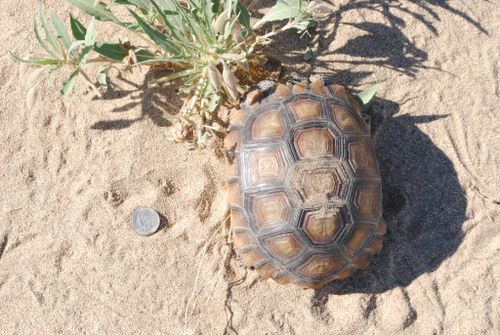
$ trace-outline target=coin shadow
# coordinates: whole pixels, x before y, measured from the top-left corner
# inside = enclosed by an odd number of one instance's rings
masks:
[[[163,230],[165,230],[169,228],[170,227],[169,222],[167,218],[167,217],[162,214],[158,212],[159,218],[160,216],[160,221],[159,226],[157,230],[154,234],[156,234]]]
[[[392,101],[376,98],[369,111],[372,118],[372,131],[375,149],[380,166],[383,194],[383,214],[389,230],[384,237],[384,245],[381,253],[375,257],[367,269],[357,272],[344,281],[336,281],[316,290],[312,299],[312,305],[323,309],[331,294],[347,294],[354,293],[379,294],[397,287],[406,287],[421,275],[434,271],[449,257],[455,253],[464,238],[462,227],[466,213],[467,200],[459,181],[453,164],[443,151],[438,148],[427,135],[418,128],[416,124],[434,122],[449,115],[424,115],[420,116],[396,115],[399,111],[399,106]]]

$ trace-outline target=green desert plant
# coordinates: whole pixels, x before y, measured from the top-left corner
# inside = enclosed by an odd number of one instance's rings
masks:
[[[252,24],[250,11],[238,0],[117,0],[106,3],[94,0],[65,0],[90,17],[86,26],[73,15],[69,17],[69,29],[58,15],[52,11],[47,14],[39,3],[39,17],[34,19],[34,33],[44,53],[25,58],[12,54],[17,60],[47,69],[49,82],[53,82],[55,73],[64,66],[72,69],[71,74],[62,84],[61,93],[68,96],[71,92],[78,77],[82,77],[93,87],[95,94],[100,95],[99,86],[105,86],[107,73],[112,66],[124,70],[142,66],[158,66],[170,70],[167,75],[154,80],[150,84],[164,84],[178,79],[182,81],[181,93],[185,95],[184,104],[177,116],[165,115],[170,120],[181,120],[195,129],[194,134],[195,144],[201,144],[217,129],[210,126],[214,111],[224,102],[235,103],[246,88],[239,84],[236,73],[250,72],[251,60],[258,56],[259,47],[267,44],[274,35],[292,28],[303,31],[327,12],[327,6],[318,1],[294,0],[280,0],[259,20]],[[112,22],[145,44],[141,46],[125,41],[98,41],[96,21]],[[102,64],[102,69],[94,81],[84,70],[89,63]],[[266,24],[274,21],[284,21],[280,26],[273,26],[264,32],[259,33]],[[194,112],[201,117],[199,122],[192,122]],[[127,15],[117,15],[120,10]]]

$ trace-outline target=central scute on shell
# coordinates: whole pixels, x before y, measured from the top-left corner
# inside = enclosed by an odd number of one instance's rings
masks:
[[[239,109],[232,112],[230,130],[224,145],[232,154],[228,167],[228,189],[234,245],[246,266],[257,269],[263,278],[271,277],[281,284],[292,282],[307,287],[318,287],[336,279],[345,279],[358,269],[366,268],[375,254],[380,252],[386,227],[382,217],[380,176],[368,128],[360,115],[358,105],[341,85],[326,86],[318,79],[307,86],[277,84],[266,92],[256,90],[249,93]]]

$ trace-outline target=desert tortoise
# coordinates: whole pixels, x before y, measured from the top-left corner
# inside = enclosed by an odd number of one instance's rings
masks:
[[[224,144],[228,152],[228,198],[231,211],[231,223],[234,245],[246,266],[257,269],[263,278],[271,277],[279,283],[294,283],[315,289],[334,279],[345,279],[358,269],[366,269],[374,254],[380,253],[386,226],[382,216],[380,175],[372,144],[369,130],[360,113],[360,104],[341,86],[324,84],[324,80],[314,80],[309,84],[276,84],[265,89],[250,91],[238,109],[231,113],[229,131]]]

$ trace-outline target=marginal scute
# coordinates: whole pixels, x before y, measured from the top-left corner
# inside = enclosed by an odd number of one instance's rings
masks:
[[[327,283],[329,281],[321,281],[319,282],[308,282],[301,285],[305,287],[306,288],[315,289],[319,288]]]
[[[302,129],[298,130],[295,136],[295,146],[298,153],[299,157],[303,159],[310,158],[315,158],[323,156],[331,155],[335,154],[334,150],[335,146],[335,139],[331,133],[327,129],[323,128],[310,128],[308,129]]]
[[[241,254],[242,259],[243,257],[243,261],[248,267],[253,267],[263,261],[266,258],[256,249],[254,249]]]
[[[229,160],[227,160],[226,165],[226,175],[229,179],[230,178],[238,177],[238,171],[237,162],[233,160],[231,163]]]
[[[231,111],[230,116],[230,123],[234,125],[235,124],[242,124],[244,120],[246,115],[244,111],[241,109],[235,109]]]
[[[370,146],[366,140],[348,143],[349,158],[352,166],[357,173],[376,174],[376,162],[371,150]]]
[[[343,107],[334,106],[332,108],[332,112],[337,123],[340,127],[342,131],[346,132],[350,132],[361,133],[362,129],[359,123],[353,115]]]
[[[252,245],[254,245],[255,241],[251,234],[247,231],[234,231],[233,236],[233,242],[234,246],[238,249]]]
[[[357,212],[361,219],[369,220],[370,221],[374,221],[378,219],[379,212],[380,196],[380,189],[378,184],[366,184],[357,187],[354,202]]]
[[[274,98],[277,99],[283,99],[287,97],[290,93],[290,88],[286,85],[279,83],[276,86],[274,94]]]
[[[230,212],[231,218],[231,224],[233,228],[239,227],[244,228],[248,228],[248,224],[246,222],[244,215],[240,209],[236,209],[232,208]]]
[[[240,206],[241,204],[241,196],[239,186],[240,185],[236,182],[229,182],[228,184],[227,191],[227,195],[228,201],[231,206]]]
[[[369,228],[362,226],[360,227],[355,227],[347,239],[345,243],[345,247],[348,252],[352,255],[354,255],[363,245],[366,241],[370,235],[371,231]]]
[[[340,99],[344,103],[349,105],[350,103],[350,101],[347,93],[344,86],[338,85],[330,85],[329,87],[335,96]]]
[[[268,239],[266,242],[273,252],[278,255],[282,258],[289,258],[297,254],[301,249],[299,241],[291,234],[287,234],[285,235],[279,236]]]
[[[272,263],[268,262],[264,264],[257,268],[261,280],[265,280],[271,277],[272,275],[276,270],[276,268]]]
[[[229,132],[229,134],[225,137],[224,142],[224,148],[227,150],[234,150],[232,149],[238,148],[237,147],[239,140],[239,132],[235,130],[233,130]]]
[[[387,232],[387,226],[385,222],[383,221],[385,220],[381,220],[378,225],[377,230],[379,233],[383,235],[384,234]]]
[[[353,267],[349,267],[345,269],[336,276],[336,279],[341,280],[343,280],[347,278],[353,274],[356,270],[357,269]]]
[[[303,93],[306,92],[306,89],[304,85],[300,84],[295,84],[293,87],[293,93],[295,94],[299,93]]]
[[[353,262],[354,265],[358,268],[363,270],[363,269],[367,268],[371,261],[373,257],[374,256],[370,253],[361,253],[361,254],[357,256],[357,257]]]
[[[285,275],[281,276],[278,276],[274,278],[273,278],[278,284],[285,285],[290,283],[294,280],[290,277]]]
[[[279,138],[283,135],[285,128],[285,124],[280,112],[278,111],[271,111],[262,114],[257,117],[252,126],[251,132],[253,140],[271,139],[275,139]]]
[[[382,241],[382,236],[374,236],[374,237],[370,243],[368,244],[366,248],[374,252],[375,253],[380,253],[382,249],[382,245],[383,239]]]
[[[311,101],[306,99],[303,99],[292,102],[289,106],[296,121],[302,121],[319,118],[321,115],[321,104],[316,101]]]
[[[313,91],[321,95],[325,95],[326,96],[328,94],[322,80],[316,79],[311,82],[310,87]]]

